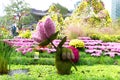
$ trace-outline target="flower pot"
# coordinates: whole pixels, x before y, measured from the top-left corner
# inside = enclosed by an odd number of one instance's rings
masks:
[[[71,73],[71,69],[72,65],[69,60],[63,60],[61,56],[62,55],[61,52],[62,54],[62,49],[58,49],[56,53],[55,60],[55,64],[58,74],[64,75],[65,74],[70,74]]]
[[[7,74],[8,72],[8,61],[1,57],[0,58],[0,74]]]
[[[59,60],[61,61],[57,60],[56,59],[55,64],[58,74],[64,75],[67,74],[67,75],[71,73],[71,68],[72,66],[70,62],[68,61],[67,61]]]

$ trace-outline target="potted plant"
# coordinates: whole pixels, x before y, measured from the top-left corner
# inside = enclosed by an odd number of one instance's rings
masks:
[[[8,67],[10,59],[11,51],[14,49],[10,46],[11,45],[6,42],[8,41],[3,41],[3,40],[0,36],[0,74],[7,74],[9,70],[8,71]]]

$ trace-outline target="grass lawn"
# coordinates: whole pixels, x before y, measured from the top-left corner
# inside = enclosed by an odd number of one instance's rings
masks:
[[[28,74],[17,74],[13,76],[5,75],[0,75],[0,80],[120,80],[120,61],[119,56],[117,56],[113,58],[109,57],[110,56],[105,56],[103,55],[99,57],[93,57],[89,55],[91,54],[87,54],[83,51],[81,51],[80,54],[80,61],[76,64],[78,69],[78,71],[75,71],[75,70],[73,67],[71,71],[72,73],[69,75],[61,75],[57,74],[57,71],[54,65],[54,55],[56,54],[40,53],[40,58],[36,63],[33,58],[33,53],[29,53],[25,55],[22,55],[18,53],[13,53],[13,55],[11,57],[11,72],[12,70],[21,69],[29,69],[29,70]]]
[[[13,76],[5,75],[0,76],[0,80],[120,80],[120,66],[118,65],[96,65],[90,66],[86,65],[78,66],[77,65],[78,71],[75,71],[73,67],[72,70],[72,71],[71,75],[61,75],[57,74],[55,66],[47,65],[11,65],[12,69],[11,67],[12,70],[19,69],[29,69],[29,73],[27,74],[17,74]]]

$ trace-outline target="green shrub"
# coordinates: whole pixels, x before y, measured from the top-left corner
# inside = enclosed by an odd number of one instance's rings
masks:
[[[17,64],[25,65],[29,65],[33,63],[33,58],[22,57],[18,56],[19,57],[11,57],[11,61],[9,62],[12,64],[14,64],[19,65]]]
[[[17,56],[15,56],[11,57],[10,64],[11,64],[20,65],[18,64],[23,65],[31,65],[35,64],[48,65],[54,65],[55,61],[54,56],[55,58],[54,54],[42,53],[40,53],[39,58],[41,59],[35,60],[34,61],[34,57],[23,55],[19,56],[21,55]],[[80,54],[80,58],[77,64],[75,65],[88,65],[103,64],[111,65],[115,64],[116,60],[117,61],[116,65],[117,63],[119,66],[120,62],[119,56],[117,56],[113,58],[112,58],[108,56],[101,55],[100,57],[96,57],[89,55],[91,54],[87,54],[83,51],[80,51],[79,54]]]
[[[120,35],[116,35],[116,37],[119,41],[120,39]]]
[[[117,42],[118,40],[116,36],[112,35],[106,35],[102,34],[100,38],[100,40],[101,40],[105,42]]]
[[[117,42],[118,40],[118,39],[115,35],[111,35],[110,38],[111,38],[111,42]]]
[[[47,53],[40,53],[39,55],[40,59],[41,57],[44,58],[54,58],[55,57],[55,53],[51,54]]]
[[[103,36],[99,39],[105,42],[110,42],[111,40],[111,39],[109,35],[101,35]]]
[[[6,74],[8,71],[8,67],[10,59],[10,56],[13,50],[13,47],[10,46],[10,44],[4,41],[3,42],[3,38],[2,40],[0,36],[0,74]]]
[[[54,58],[44,58],[40,57],[40,59],[36,60],[34,58],[20,57],[11,57],[10,65],[11,64],[19,65],[17,64],[24,65],[31,65],[35,64],[48,65],[54,65]]]
[[[25,38],[30,38],[31,37],[31,33],[30,30],[26,30],[26,31],[19,34],[20,37]]]
[[[99,35],[101,34],[91,34],[90,37],[91,38],[95,40],[99,40],[101,36]]]

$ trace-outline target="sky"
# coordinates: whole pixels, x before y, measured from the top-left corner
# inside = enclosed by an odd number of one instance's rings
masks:
[[[72,9],[74,8],[74,4],[78,1],[80,0],[35,0],[37,1],[31,0],[26,0],[26,3],[27,1],[30,5],[31,3],[31,6],[37,9],[48,9],[49,6],[54,2],[55,3],[59,3],[67,8]]]
[[[40,10],[47,10],[52,3],[59,3],[69,9],[69,10],[74,9],[74,4],[79,1],[81,0],[24,0],[28,3],[29,3],[31,8],[34,8]],[[0,3],[0,16],[3,16],[5,14],[4,11],[5,5],[6,7],[9,3],[9,0],[1,0]],[[110,0],[103,0],[104,3],[105,1],[105,6],[108,10],[110,13],[110,3],[111,5]]]
[[[102,0],[104,3],[105,7],[108,11],[110,14],[111,15],[112,10],[111,12],[112,8],[112,0]]]

